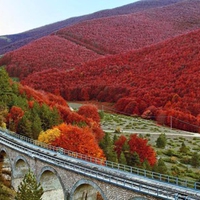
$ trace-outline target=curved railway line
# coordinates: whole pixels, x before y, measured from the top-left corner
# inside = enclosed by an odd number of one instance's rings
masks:
[[[37,159],[48,164],[55,165],[65,169],[73,171],[98,180],[119,186],[134,191],[163,199],[181,199],[200,200],[200,192],[197,188],[200,184],[200,183],[193,183],[192,188],[185,186],[187,187],[176,184],[181,181],[177,178],[175,184],[172,184],[166,181],[158,180],[150,178],[146,176],[141,176],[136,173],[131,167],[132,173],[128,172],[129,167],[126,170],[124,165],[124,171],[120,169],[123,166],[117,163],[118,167],[114,166],[116,164],[108,161],[101,162],[101,164],[95,164],[100,162],[100,160],[97,160],[99,162],[94,162],[95,160],[90,159],[93,162],[86,161],[89,158],[84,156],[83,154],[80,160],[80,154],[73,152],[68,151],[66,152],[61,148],[45,145],[39,142],[14,133],[12,133],[6,130],[0,130],[0,144],[21,153],[25,154],[30,157]]]

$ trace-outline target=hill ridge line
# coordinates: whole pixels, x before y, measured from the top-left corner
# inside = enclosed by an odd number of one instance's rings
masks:
[[[61,34],[57,34],[57,32],[53,34],[52,34],[70,41],[74,43],[84,47],[100,55],[116,54],[117,53],[106,50],[100,49],[102,48],[104,47],[97,48],[99,47],[95,47],[95,44],[91,44],[91,42],[89,41],[82,41],[81,39],[77,39],[79,38],[75,36],[70,34],[70,33]]]

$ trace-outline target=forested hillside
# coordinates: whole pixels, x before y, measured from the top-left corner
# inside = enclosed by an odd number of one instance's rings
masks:
[[[200,30],[198,30],[178,37],[150,47],[135,51],[131,51],[123,54],[97,59],[71,71],[67,72],[55,70],[47,70],[44,72],[38,72],[27,77],[22,83],[29,85],[37,89],[43,89],[52,92],[56,91],[68,100],[88,100],[95,99],[99,101],[115,102],[117,110],[130,114],[134,114],[158,120],[160,120],[160,115],[167,116],[172,116],[195,126],[191,126],[177,122],[174,124],[178,128],[198,132],[200,107],[199,106],[199,71],[200,57],[199,52]],[[164,117],[160,123],[169,124],[169,117]],[[54,80],[53,84],[50,80]]]
[[[83,105],[76,111],[71,110],[66,103],[66,101],[60,96],[56,96],[50,93],[37,91],[27,86],[23,86],[11,80],[6,72],[4,68],[0,67],[0,82],[1,90],[0,97],[1,95],[0,104],[0,127],[4,129],[8,129],[19,134],[57,147],[61,147],[65,150],[69,150],[77,153],[84,154],[86,160],[91,158],[90,157],[101,159],[101,165],[107,159],[112,161],[119,162],[121,158],[119,150],[123,144],[119,142],[115,150],[113,144],[110,148],[113,151],[108,151],[108,147],[106,144],[107,139],[104,137],[104,133],[100,125],[100,115],[96,106],[89,104]],[[128,144],[131,150],[126,149],[126,159],[129,164],[135,166],[135,163],[131,163],[132,153],[136,151],[138,159],[138,166],[142,165],[144,162],[153,167],[156,163],[156,154],[153,148],[148,144],[146,139],[139,138],[135,135],[130,137]],[[142,151],[139,147],[133,147],[136,142],[140,143],[146,151]]]
[[[119,15],[98,19],[88,20],[60,30],[50,35],[34,41],[27,45],[15,51],[6,54],[0,61],[0,65],[6,65],[8,71],[11,76],[19,77],[21,80],[30,74],[35,72],[39,72],[47,69],[54,68],[60,70],[73,69],[74,67],[78,67],[87,62],[105,56],[112,54],[117,54],[155,44],[164,40],[169,39],[181,34],[186,33],[192,30],[200,28],[200,2],[196,0],[192,1],[188,1],[180,2],[161,7],[155,8],[147,9],[142,12],[135,12],[124,15]]]
[[[67,27],[56,32],[56,35],[61,36],[61,37],[66,36],[74,38],[88,44],[94,45],[113,54],[140,48],[157,43],[162,41],[195,29],[200,28],[200,2],[195,0],[193,1],[186,1],[162,7],[152,9],[148,9],[142,12],[133,13],[124,15],[119,15],[111,17],[91,20],[80,23],[73,26]]]
[[[68,40],[66,40],[57,36],[46,36],[29,44],[25,46],[16,51],[8,53],[0,60],[0,66],[6,64],[6,68],[9,73],[11,77],[19,77],[22,81],[24,77],[25,77],[32,73],[34,73],[48,69],[53,68],[60,70],[69,70],[84,63],[88,61],[98,59],[101,55],[82,46],[74,43]]]
[[[49,93],[37,91],[31,88],[17,83],[10,80],[5,70],[1,66],[0,71],[0,92],[0,127],[6,128],[17,133],[33,139],[41,141],[50,144],[63,147],[63,148],[90,156],[104,159],[105,157],[103,152],[98,144],[104,135],[99,123],[100,121],[99,115],[96,107],[89,105],[86,108],[82,107],[77,112],[71,111],[66,102],[61,96],[56,96]],[[64,145],[58,145],[63,138],[68,138],[73,133],[74,142],[70,143],[65,142]],[[80,147],[84,145],[84,149]],[[89,146],[86,145],[90,142]]]
[[[21,81],[21,84],[30,86],[38,90],[42,90],[50,92],[56,95],[60,95],[66,100],[81,100],[79,101],[92,100],[110,102],[114,103],[116,112],[123,112],[130,115],[135,115],[150,119],[154,119],[160,124],[170,125],[172,118],[174,127],[185,130],[199,132],[200,119],[199,90],[199,52],[200,30],[200,1],[196,0],[172,1],[155,1],[141,1],[116,9],[99,12],[83,17],[81,21],[61,29],[54,31],[49,35],[33,41],[27,45],[16,50],[6,53],[0,60],[0,66],[4,65],[10,76],[17,78]]]
[[[138,1],[138,2],[127,5],[117,8],[101,11],[91,14],[78,17],[75,17],[68,19],[55,23],[38,28],[32,30],[17,34],[4,36],[0,36],[0,55],[1,55],[7,52],[12,51],[29,43],[35,40],[48,35],[60,29],[83,21],[100,18],[131,13],[134,13],[146,10],[153,8],[160,7],[172,4],[179,2],[184,0],[169,0],[161,1],[153,0],[149,0],[147,1]]]

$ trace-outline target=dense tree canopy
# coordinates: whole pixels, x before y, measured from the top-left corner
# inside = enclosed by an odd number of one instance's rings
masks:
[[[138,136],[136,135],[138,134],[131,134],[129,139],[128,139],[123,135],[120,136],[114,143],[115,147],[114,150],[116,151],[118,158],[119,161],[122,160],[120,161],[124,160],[123,156],[125,156],[126,160],[127,161],[123,163],[126,163],[133,166],[142,166],[140,165],[147,161],[149,165],[152,166],[156,164],[156,153],[153,148],[149,145],[147,139],[142,138]]]
[[[70,125],[64,124],[64,123],[57,126],[50,130],[45,131],[47,132],[42,132],[39,137],[39,141],[41,141],[55,146],[64,148],[64,149],[80,153],[88,156],[105,159],[103,158],[105,158],[104,154],[102,150],[99,146],[96,140],[94,135],[89,127],[81,127]]]

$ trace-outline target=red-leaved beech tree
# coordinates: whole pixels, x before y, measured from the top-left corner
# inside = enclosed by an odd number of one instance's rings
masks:
[[[140,160],[140,162],[148,161],[148,162],[151,166],[155,165],[156,161],[156,153],[153,148],[149,145],[148,144],[148,140],[143,138],[138,137],[137,134],[132,134],[131,136],[130,134],[130,138],[128,142],[128,143],[130,150],[131,154],[132,153],[136,152],[139,156]]]
[[[60,136],[55,139],[51,144],[55,146],[61,147],[67,150],[68,150],[80,153],[85,155],[102,159],[106,159],[105,158],[103,151],[99,146],[91,130],[87,127],[80,128],[80,127],[69,125],[63,123],[62,125],[56,126],[60,131]]]
[[[52,107],[58,105],[60,105],[68,107],[67,103],[66,102],[61,96],[57,95],[57,96],[53,94],[43,91],[38,91],[28,86],[19,84],[19,90],[20,94],[21,94],[25,93],[28,99],[33,98],[39,103],[42,104],[44,103]]]
[[[139,163],[131,163],[134,162],[130,160],[132,155],[135,153],[137,153],[141,164],[146,161],[148,162],[150,166],[151,166],[155,165],[156,161],[156,153],[154,149],[148,144],[148,140],[137,136],[137,134],[131,134],[129,139],[128,139],[123,135],[122,135],[114,142],[115,147],[114,149],[117,154],[119,160],[119,158],[122,152],[126,155],[127,164],[128,163],[137,164]],[[129,146],[126,146],[127,145]]]
[[[199,132],[200,130],[200,124],[198,119],[199,118],[194,116],[189,113],[184,113],[184,112],[172,109],[166,111],[167,118],[166,119],[166,125],[167,125],[173,128],[177,128],[183,130],[187,130],[193,132]]]
[[[91,104],[86,104],[82,106],[78,109],[78,114],[79,114],[87,118],[90,118],[94,120],[95,122],[99,123],[100,121],[100,117],[98,111],[98,109],[95,105]]]
[[[23,116],[24,115],[24,111],[22,110],[23,109],[17,106],[12,106],[12,107],[9,112],[7,116],[7,120],[8,128],[13,131],[15,132],[17,131],[17,127],[20,120]]]
[[[115,142],[114,144],[115,146],[114,150],[116,151],[118,158],[118,160],[123,149],[123,146],[127,140],[127,138],[123,135],[121,135]]]

